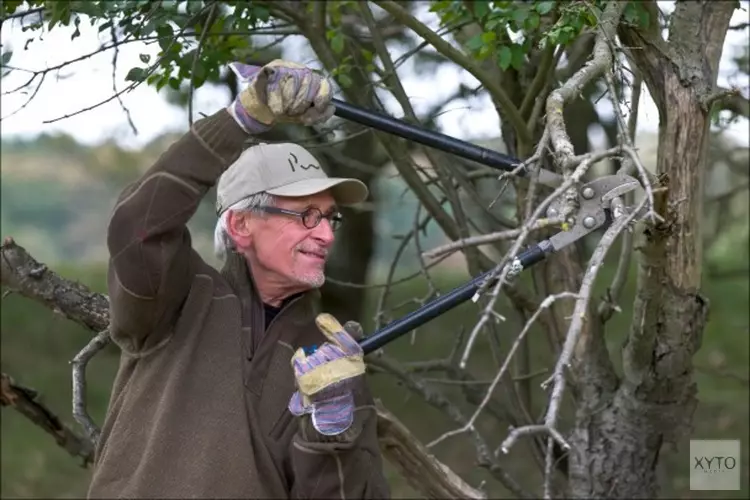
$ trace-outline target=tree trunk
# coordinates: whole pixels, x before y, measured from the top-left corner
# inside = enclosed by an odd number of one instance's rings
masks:
[[[708,301],[700,294],[702,254],[701,220],[703,193],[703,175],[709,131],[710,109],[709,100],[714,87],[725,35],[735,4],[728,2],[684,2],[676,5],[668,43],[663,40],[655,26],[643,31],[621,26],[620,35],[624,46],[639,48],[628,55],[642,73],[659,111],[660,121],[657,173],[667,191],[655,195],[656,207],[665,222],[651,225],[644,232],[639,267],[638,288],[629,338],[623,348],[623,379],[614,392],[604,391],[581,402],[571,440],[569,495],[577,497],[655,498],[658,494],[656,471],[662,443],[675,443],[690,426],[697,401],[697,389],[692,377],[692,357],[699,348],[708,313]],[[655,3],[645,4],[656,20]]]

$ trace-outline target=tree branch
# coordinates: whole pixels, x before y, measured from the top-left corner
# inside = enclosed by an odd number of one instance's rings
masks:
[[[566,103],[580,92],[583,87],[602,74],[612,64],[612,53],[610,49],[610,40],[614,39],[621,14],[627,4],[621,2],[609,2],[599,23],[600,31],[597,35],[591,60],[560,87],[552,92],[548,98],[546,107],[547,115],[547,125],[550,131],[550,139],[552,148],[556,155],[558,163],[569,176],[573,167],[570,162],[574,155],[574,149],[566,130],[563,114],[563,109]]]
[[[380,446],[383,454],[399,471],[407,480],[411,486],[418,490],[428,498],[460,498],[483,499],[488,497],[485,493],[469,485],[427,451],[423,444],[391,413],[384,408],[380,401],[376,401],[376,406],[378,418],[377,426]]]
[[[465,425],[466,419],[462,411],[440,392],[429,387],[421,380],[411,375],[397,362],[383,355],[369,359],[368,363],[377,367],[397,377],[406,388],[419,395],[431,406],[442,411],[458,425]],[[469,431],[472,437],[480,465],[488,469],[495,478],[512,493],[521,498],[533,498],[522,489],[507,473],[493,457],[485,440],[476,428],[471,428]]]
[[[103,331],[109,327],[109,301],[105,295],[93,292],[83,285],[68,280],[48,269],[46,265],[37,261],[22,247],[16,244],[12,238],[6,238],[0,249],[0,283],[12,291],[38,302],[73,321],[93,331]]]
[[[73,457],[83,459],[82,466],[86,467],[94,461],[94,446],[92,442],[84,437],[79,436],[67,426],[44,404],[40,401],[38,393],[32,389],[24,387],[18,384],[6,373],[1,373],[0,378],[0,405],[12,407],[53,437],[58,444]]]
[[[417,34],[428,42],[440,53],[466,70],[482,83],[492,97],[500,104],[519,137],[525,143],[531,142],[525,122],[518,109],[499,84],[493,80],[484,72],[476,61],[455,48],[395,2],[390,0],[375,0],[374,3],[392,15],[396,21],[411,29]]]

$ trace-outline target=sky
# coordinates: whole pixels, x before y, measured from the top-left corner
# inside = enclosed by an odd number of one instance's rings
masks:
[[[0,128],[3,138],[23,137],[30,138],[42,133],[66,132],[84,144],[96,144],[111,138],[126,148],[138,148],[166,132],[182,132],[188,128],[187,112],[169,104],[155,89],[142,85],[133,91],[122,96],[123,105],[129,110],[138,134],[133,132],[120,104],[114,100],[95,109],[52,123],[44,123],[76,112],[113,96],[113,50],[93,56],[63,70],[59,75],[54,72],[48,73],[44,84],[28,105],[19,110],[27,101],[31,91],[5,94],[27,81],[31,74],[16,69],[0,81],[3,95],[0,100]],[[100,44],[96,28],[82,29],[82,36],[71,41],[72,29],[56,29],[24,48],[28,36],[17,23],[4,23],[2,27],[2,50],[14,50],[9,66],[30,70],[40,70],[97,50]],[[438,121],[443,132],[461,139],[495,138],[499,132],[499,119],[488,98],[484,97],[453,103]],[[418,77],[407,64],[398,72],[417,113],[452,94],[460,80],[474,88],[479,82],[466,72],[445,66],[432,78]],[[124,78],[129,68],[141,65],[140,54],[150,54],[153,61],[158,51],[157,44],[131,43],[120,48],[115,79],[118,90],[128,86]],[[749,92],[747,79],[735,81],[729,78],[733,66],[730,60],[733,50],[748,43],[748,30],[728,32],[718,83],[723,86],[738,85],[746,97]],[[195,92],[194,115],[200,112],[211,114],[228,103],[229,94],[214,87],[204,87]],[[658,113],[644,85],[639,111],[639,131],[655,132],[658,126]],[[750,132],[747,120],[743,119],[728,131],[742,144],[747,145]],[[741,9],[735,12],[732,24],[748,20],[749,1],[743,1]],[[301,55],[300,40],[291,40],[287,54]],[[598,104],[602,113],[612,113],[608,99],[602,99]],[[393,116],[402,116],[401,110],[393,103],[386,103]],[[671,2],[659,2],[667,9],[671,10]],[[298,61],[309,65],[309,60]]]

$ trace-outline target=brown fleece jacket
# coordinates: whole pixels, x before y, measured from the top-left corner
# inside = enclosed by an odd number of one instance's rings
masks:
[[[365,381],[358,391],[354,425],[341,437],[327,440],[309,425],[309,417],[299,419],[291,415],[286,406],[295,388],[290,359],[297,347],[326,341],[314,324],[317,293],[305,294],[286,304],[265,331],[263,308],[244,259],[232,253],[221,273],[206,264],[192,248],[187,224],[205,194],[240,153],[248,137],[225,110],[200,120],[137,181],[123,191],[113,211],[108,233],[110,260],[108,279],[112,338],[121,350],[121,361],[97,449],[89,498],[389,498],[378,446],[374,406]]]

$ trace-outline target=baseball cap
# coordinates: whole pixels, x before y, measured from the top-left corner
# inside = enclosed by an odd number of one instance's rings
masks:
[[[310,196],[330,189],[336,203],[343,206],[356,204],[365,200],[369,194],[365,184],[357,179],[328,177],[315,157],[302,146],[292,143],[260,143],[245,150],[238,158],[221,176],[217,185],[217,214],[221,214],[229,207],[235,203],[254,194],[265,192],[275,196],[296,197]]]

